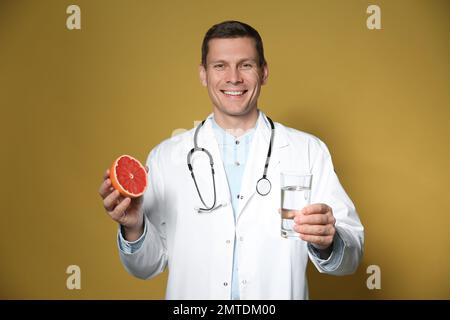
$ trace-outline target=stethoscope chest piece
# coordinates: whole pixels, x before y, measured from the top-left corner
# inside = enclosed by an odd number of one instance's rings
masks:
[[[267,178],[263,177],[258,180],[256,187],[257,192],[262,196],[265,196],[270,193],[271,189],[271,184],[269,180]]]

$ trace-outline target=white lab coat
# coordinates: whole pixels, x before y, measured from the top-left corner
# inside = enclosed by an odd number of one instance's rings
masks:
[[[267,118],[263,114],[258,119],[258,123],[249,152],[240,193],[243,197],[240,201],[235,225],[227,179],[209,116],[199,133],[198,145],[209,150],[213,157],[217,192],[217,204],[225,205],[210,213],[198,213],[194,208],[203,207],[187,167],[186,157],[193,144],[194,129],[166,140],[152,150],[147,161],[149,169],[149,186],[144,196],[145,222],[147,226],[147,235],[140,249],[130,255],[119,250],[121,260],[127,271],[138,278],[147,279],[158,275],[168,266],[169,272],[166,295],[166,299],[230,299],[234,240],[239,248],[239,287],[241,299],[308,299],[306,272],[308,256],[320,272],[326,272],[320,265],[316,257],[308,250],[307,243],[301,240],[284,239],[280,234],[280,171],[296,171],[313,173],[311,203],[325,203],[333,209],[337,230],[345,245],[343,257],[336,269],[328,273],[338,275],[350,274],[355,271],[361,259],[363,250],[363,229],[353,204],[339,182],[334,170],[329,152],[325,144],[314,136],[276,123],[272,154],[267,175],[273,186],[268,196],[261,196],[256,191],[256,182],[262,175],[271,133]],[[206,204],[210,205],[214,199],[210,166],[206,155],[196,152],[192,159],[195,175]]]

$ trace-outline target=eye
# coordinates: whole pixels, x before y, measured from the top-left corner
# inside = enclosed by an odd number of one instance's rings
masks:
[[[246,63],[241,66],[245,69],[249,69],[253,67],[253,65],[249,63]]]
[[[219,70],[223,69],[224,65],[222,64],[215,64],[213,67],[218,70]]]

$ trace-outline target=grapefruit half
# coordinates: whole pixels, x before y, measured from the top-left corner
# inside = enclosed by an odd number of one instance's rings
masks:
[[[113,163],[110,169],[110,179],[113,186],[122,195],[126,197],[136,198],[144,194],[147,185],[147,173],[144,166],[136,159],[128,155],[120,155]]]

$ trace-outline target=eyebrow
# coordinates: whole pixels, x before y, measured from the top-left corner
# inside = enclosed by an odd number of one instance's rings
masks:
[[[240,60],[239,59],[238,63],[247,62],[245,61],[250,61],[256,63],[258,62],[255,59],[251,58],[245,58]],[[215,60],[210,62],[209,64],[220,63],[226,63],[224,64],[228,63],[227,61],[223,60],[219,59],[221,60]]]

